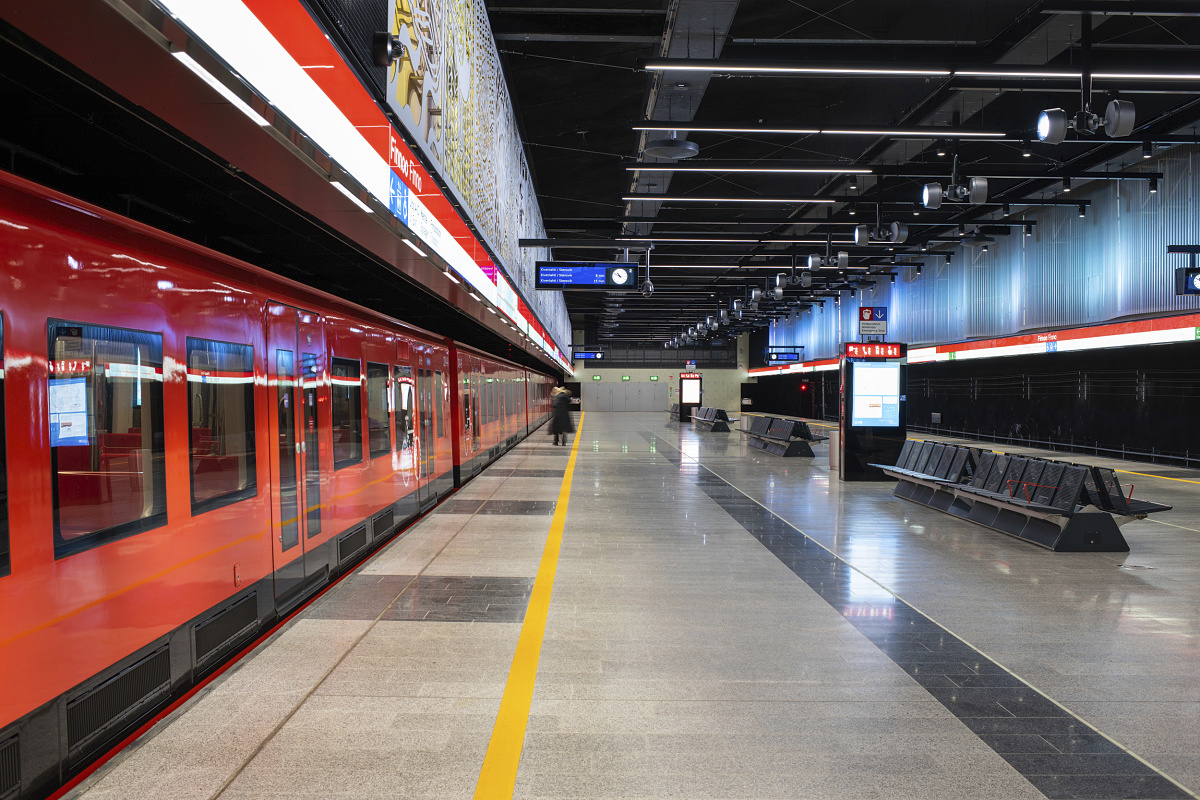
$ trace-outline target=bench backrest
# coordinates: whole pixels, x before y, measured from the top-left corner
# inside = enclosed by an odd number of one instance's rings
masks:
[[[936,468],[946,447],[944,443],[934,443],[927,461],[924,467],[920,469],[921,474],[932,475]]]
[[[1031,458],[1021,479],[1021,483],[1016,494],[1021,499],[1031,501],[1036,492],[1047,463],[1043,460]]]
[[[960,483],[968,466],[968,462],[972,455],[970,449],[965,447],[962,447],[957,449],[944,476],[945,479],[955,483]]]
[[[919,459],[923,443],[919,441],[914,441],[911,448],[906,461],[901,466],[905,469],[914,470],[918,459]]]
[[[925,474],[925,470],[930,458],[934,445],[932,442],[926,441],[923,442],[917,459],[912,469],[918,473]]]
[[[1033,502],[1042,505],[1050,505],[1061,481],[1065,465],[1057,462],[1048,462],[1040,476],[1039,485],[1033,496]]]
[[[766,435],[773,421],[773,418],[767,417],[756,417],[752,425],[751,431],[757,435]]]
[[[1083,491],[1085,479],[1088,472],[1086,468],[1067,464],[1064,468],[1058,488],[1050,505],[1065,514],[1073,513],[1075,507],[1078,503]]]
[[[1104,499],[1108,502],[1108,508],[1119,513],[1130,514],[1130,506],[1113,468],[1095,467],[1096,478]]]
[[[768,435],[774,438],[787,440],[791,438],[794,426],[792,420],[778,419],[773,419]]]
[[[906,439],[899,455],[896,461],[895,466],[902,469],[906,468],[905,464],[908,460],[913,450],[913,441]]]
[[[959,448],[952,446],[947,446],[943,451],[937,465],[934,468],[930,474],[935,477],[944,479],[948,473],[950,464]]]
[[[972,479],[970,485],[975,488],[983,488],[995,461],[996,455],[993,451],[986,450],[981,453],[979,462]]]
[[[1028,463],[1028,459],[1021,457],[1014,457],[1009,460],[1009,464],[998,491],[1003,492],[1010,496],[1015,496],[1017,492],[1023,474]]]
[[[994,460],[992,469],[983,487],[985,491],[996,493],[1000,491],[1003,484],[1004,478],[1011,458],[1004,454],[998,454]]]

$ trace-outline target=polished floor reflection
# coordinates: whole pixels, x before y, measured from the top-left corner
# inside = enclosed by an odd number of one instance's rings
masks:
[[[738,433],[699,433],[658,413],[588,414],[582,423],[558,567],[516,784],[519,798],[1185,798],[1200,790],[1200,524],[1200,472],[1115,463],[1140,497],[1172,504],[1176,509],[1124,527],[1131,553],[1056,554],[893,497],[890,484],[843,484],[829,476],[827,444],[816,445],[816,458],[781,458],[747,448]],[[90,798],[426,797],[472,798],[556,504],[568,453],[539,433],[514,449],[75,793]]]

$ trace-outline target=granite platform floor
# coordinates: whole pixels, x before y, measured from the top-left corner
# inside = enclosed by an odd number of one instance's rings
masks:
[[[1137,474],[1135,496],[1172,504],[1176,509],[1124,527],[1129,554],[1056,554],[893,497],[890,483],[844,484],[829,478],[827,445],[816,445],[816,457],[783,459],[748,448],[739,433],[700,433],[659,413],[592,413],[582,422],[558,564],[514,793],[518,798],[1106,798],[1187,798],[1200,789],[1200,472],[1173,469],[1156,479],[1148,465],[1115,464]],[[537,433],[507,454],[83,784],[72,798],[467,798],[474,797],[570,453]]]

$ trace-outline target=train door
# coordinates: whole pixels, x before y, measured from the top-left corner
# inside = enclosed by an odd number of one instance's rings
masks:
[[[417,405],[419,428],[419,459],[418,482],[421,489],[420,499],[422,506],[436,498],[436,491],[432,481],[436,465],[435,457],[436,447],[434,436],[431,370],[422,366],[417,368]],[[425,360],[424,356],[419,356],[418,363]]]
[[[320,459],[317,431],[317,391],[320,381],[324,348],[320,319],[316,314],[275,303],[269,303],[266,317],[268,390],[270,394],[269,439],[271,443],[272,528],[275,597],[289,599],[301,591],[308,577],[320,571],[325,564],[313,563],[317,553],[307,554],[307,539],[321,531]]]

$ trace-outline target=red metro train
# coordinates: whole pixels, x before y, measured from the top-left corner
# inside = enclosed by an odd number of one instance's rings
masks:
[[[549,418],[550,377],[503,361],[6,174],[0,178],[0,606],[0,799],[46,793],[376,546]]]

